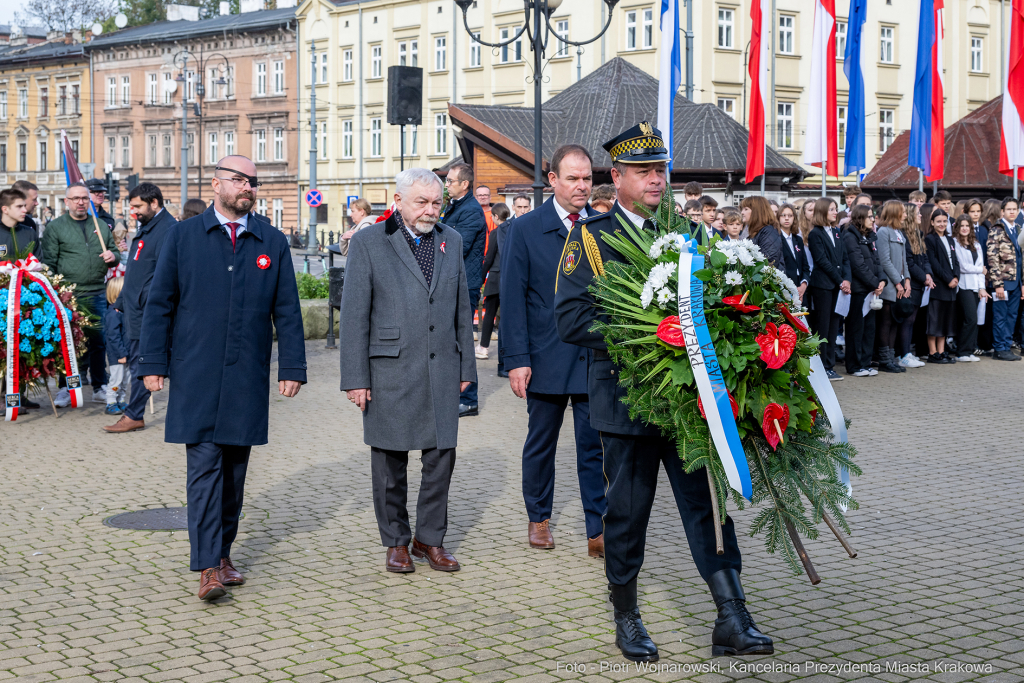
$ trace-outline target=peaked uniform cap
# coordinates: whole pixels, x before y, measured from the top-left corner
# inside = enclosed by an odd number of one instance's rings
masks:
[[[652,126],[649,122],[644,121],[625,131],[615,138],[603,144],[603,148],[609,153],[613,162],[636,164],[642,164],[671,161],[671,158],[660,131]]]

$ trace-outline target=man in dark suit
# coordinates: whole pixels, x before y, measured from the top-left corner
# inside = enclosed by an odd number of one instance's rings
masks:
[[[103,428],[110,433],[124,433],[144,428],[144,412],[150,394],[138,373],[139,351],[143,314],[156,265],[168,233],[178,222],[165,209],[161,189],[152,183],[141,183],[129,193],[129,202],[136,214],[139,226],[130,244],[123,288],[117,309],[123,311],[128,350],[128,363],[131,380],[130,401],[121,418],[114,424]]]
[[[274,330],[277,334],[279,394],[293,398],[306,380],[304,337],[296,281],[287,238],[264,218],[251,212],[260,185],[253,161],[238,155],[222,158],[216,165],[212,186],[215,202],[203,213],[178,224],[168,234],[157,263],[143,316],[138,371],[150,391],[162,390],[165,376],[173,375],[166,418],[165,442],[186,444],[188,521],[192,571],[201,572],[199,599],[210,601],[225,595],[225,586],[244,584],[244,577],[231,562],[230,551],[237,532],[250,447],[268,443],[269,382]]]
[[[658,651],[642,623],[637,601],[637,577],[644,559],[644,547],[660,466],[664,465],[682,520],[692,556],[700,574],[708,584],[718,610],[712,641],[712,655],[773,654],[772,640],[759,632],[747,610],[740,580],[741,558],[731,518],[722,527],[724,554],[717,554],[714,526],[716,522],[705,471],[685,472],[675,441],[663,436],[658,428],[630,418],[628,406],[622,402],[628,392],[617,381],[619,370],[610,358],[602,334],[590,330],[596,318],[606,319],[588,289],[595,275],[604,275],[604,262],[626,260],[603,240],[602,234],[620,232],[622,219],[644,230],[654,230],[652,223],[634,212],[637,203],[653,212],[661,201],[667,182],[666,163],[670,158],[660,132],[645,121],[603,145],[613,160],[612,178],[617,190],[617,201],[611,212],[580,222],[570,231],[558,271],[555,316],[559,337],[565,342],[591,348],[593,357],[588,380],[591,425],[599,431],[604,450],[607,504],[604,529],[606,568],[616,624],[616,643],[626,658],[635,661],[657,661]]]
[[[557,269],[563,252],[572,246],[565,241],[574,222],[595,214],[587,203],[592,187],[592,161],[588,150],[578,145],[564,145],[553,152],[548,176],[555,195],[537,209],[517,219],[503,246],[501,293],[503,334],[500,341],[514,394],[527,400],[529,424],[522,460],[522,484],[528,519],[528,542],[532,548],[552,549],[555,545],[549,526],[553,505],[557,441],[567,405],[572,401],[575,430],[578,474],[588,540],[588,554],[593,557],[604,556],[602,516],[605,508],[602,450],[598,433],[591,426],[587,382],[589,350],[560,341],[553,316]]]
[[[483,210],[471,191],[474,176],[472,169],[468,164],[460,163],[451,167],[445,181],[451,201],[441,217],[441,222],[455,230],[461,235],[463,252],[471,310],[476,312],[484,279],[483,265],[486,236],[486,221]],[[476,381],[461,393],[459,413],[460,417],[478,415],[478,394]]]

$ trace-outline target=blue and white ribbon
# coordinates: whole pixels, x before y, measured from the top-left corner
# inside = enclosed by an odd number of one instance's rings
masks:
[[[678,313],[681,331],[712,438],[731,487],[749,500],[752,495],[752,483],[745,452],[739,436],[726,385],[708,329],[704,311],[703,282],[692,276],[695,271],[703,269],[705,257],[696,252],[697,243],[690,240],[680,254],[679,267]]]
[[[809,381],[828,419],[835,437],[839,442],[848,443],[848,436],[844,416],[833,388],[831,382],[828,378],[820,357],[817,355],[810,359],[811,371],[809,375]],[[852,495],[852,486],[849,471],[844,467],[839,467],[837,472],[841,480],[845,485],[849,494]],[[842,510],[846,511],[846,505],[842,505]]]

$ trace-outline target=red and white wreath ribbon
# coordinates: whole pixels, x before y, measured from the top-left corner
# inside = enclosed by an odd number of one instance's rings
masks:
[[[9,283],[6,339],[7,349],[7,362],[5,408],[5,421],[13,421],[17,419],[20,407],[20,358],[21,288],[23,279],[38,283],[54,307],[61,325],[62,337],[58,345],[63,357],[67,383],[72,408],[84,405],[80,376],[78,370],[70,318],[52,285],[40,272],[43,266],[33,254],[16,262],[0,261],[0,273],[11,275]]]

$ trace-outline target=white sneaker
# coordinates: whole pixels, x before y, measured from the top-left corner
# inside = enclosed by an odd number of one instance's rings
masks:
[[[475,348],[475,357],[478,359],[487,360],[489,356],[487,348],[477,345]]]
[[[71,400],[70,393],[67,388],[60,388],[54,400],[55,407],[64,408],[69,407]]]
[[[862,369],[852,373],[852,376],[857,377],[866,377],[870,376],[870,371],[867,369]]]
[[[876,376],[878,375],[878,371],[876,368],[872,367],[873,368],[868,368],[869,377],[870,376]]]
[[[909,353],[899,359],[898,363],[901,367],[908,368],[916,368],[923,367],[925,364]]]
[[[107,385],[103,385],[98,389],[94,390],[92,400],[95,403],[101,403],[106,405],[107,401]]]
[[[959,356],[957,359],[958,362],[977,362],[981,360],[978,357],[972,354],[971,355]]]

